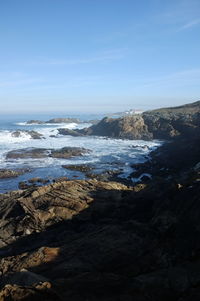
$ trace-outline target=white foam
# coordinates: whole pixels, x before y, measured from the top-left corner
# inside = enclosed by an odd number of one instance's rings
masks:
[[[21,132],[20,137],[12,137],[12,131],[0,131],[0,162],[2,168],[22,167],[48,167],[52,168],[56,166],[60,166],[64,164],[85,164],[90,163],[95,165],[100,169],[104,169],[123,168],[124,173],[124,177],[128,175],[132,171],[131,166],[132,164],[145,161],[150,151],[159,145],[160,145],[160,141],[153,141],[149,142],[140,140],[141,141],[115,139],[100,137],[74,137],[66,135],[66,136],[57,135],[59,126],[51,124],[51,127],[49,126],[44,127],[43,125],[36,126],[32,129],[42,134],[47,139],[31,139],[31,136],[27,133]],[[6,153],[13,150],[31,147],[51,149],[58,149],[69,146],[86,148],[91,150],[91,152],[83,156],[66,159],[56,159],[52,158],[38,159],[22,159],[9,161],[5,159]],[[65,128],[74,129],[86,126],[83,124],[69,123],[64,125]]]
[[[19,123],[15,123],[15,125],[24,126],[34,127],[36,126],[43,127],[50,126],[55,127],[59,127],[71,129],[75,129],[75,128],[79,129],[91,126],[93,124],[89,123],[86,123],[86,122],[78,124],[76,123],[33,123],[21,122],[17,122]]]
[[[27,122],[17,122],[19,123],[15,123],[15,125],[25,126],[28,125]]]
[[[131,178],[132,182],[135,183],[140,182],[144,176],[150,178],[148,179],[152,179],[152,175],[148,173],[143,173],[137,178]]]
[[[19,137],[16,137],[11,134],[14,132],[6,130],[4,131],[0,131],[0,141],[1,145],[2,143],[6,144],[4,143],[10,143],[23,142],[31,139],[31,135],[22,131],[20,133]]]

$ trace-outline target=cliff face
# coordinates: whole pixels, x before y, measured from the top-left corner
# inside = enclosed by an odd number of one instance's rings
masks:
[[[182,135],[192,135],[200,126],[200,101],[194,103],[183,106],[171,108],[168,108],[144,112],[142,115],[127,116],[119,118],[105,118],[97,124],[92,126],[88,129],[80,130],[79,133],[89,135],[105,136],[109,137],[131,139],[141,139],[145,140],[154,139],[170,139],[177,136]]]
[[[88,129],[83,130],[83,133],[89,135],[105,136],[114,138],[131,139],[140,139],[147,140],[152,138],[152,136],[148,131],[147,127],[144,123],[144,119],[140,116],[126,116],[128,117],[116,118],[117,119],[107,117],[102,120],[96,125],[92,126]]]
[[[200,101],[194,103],[183,106],[171,108],[160,109],[147,112],[143,113],[142,118],[143,116],[144,122],[147,126],[148,130],[152,134],[155,139],[169,139],[180,135],[183,136],[188,136],[194,134],[200,126]]]

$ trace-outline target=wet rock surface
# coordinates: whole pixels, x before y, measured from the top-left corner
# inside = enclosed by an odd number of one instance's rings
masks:
[[[84,173],[92,171],[92,170],[95,168],[91,166],[86,164],[79,164],[75,165],[69,164],[71,165],[62,165],[63,168],[76,171],[84,172]]]
[[[64,147],[64,148],[57,150],[52,150],[51,153],[50,157],[57,158],[70,158],[76,156],[82,156],[82,155],[90,152],[90,151],[84,148],[74,147]]]
[[[58,150],[39,148],[28,148],[16,150],[11,151],[6,154],[6,159],[17,159],[34,158],[32,159],[43,158],[51,157],[56,158],[68,158],[76,156],[80,156],[84,154],[89,152],[89,150],[83,148],[75,147],[63,147],[65,148],[57,149]]]
[[[45,179],[37,177],[33,178],[32,178],[26,181],[20,181],[18,184],[19,189],[24,190],[29,188],[33,188],[35,187],[44,185],[50,183],[50,180],[49,179]]]
[[[62,135],[68,135],[76,137],[79,136],[83,136],[85,135],[81,133],[77,130],[66,129],[64,128],[59,128],[58,131],[59,134]]]
[[[30,172],[30,169],[17,169],[13,170],[9,169],[0,169],[0,179],[14,178],[19,176],[25,173]]]

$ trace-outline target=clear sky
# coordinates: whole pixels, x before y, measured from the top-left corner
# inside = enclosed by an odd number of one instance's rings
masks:
[[[182,104],[200,99],[200,0],[0,0],[0,113],[17,112],[100,112],[121,111],[132,108],[145,109]]]

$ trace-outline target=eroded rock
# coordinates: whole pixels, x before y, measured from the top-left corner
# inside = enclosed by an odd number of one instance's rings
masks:
[[[0,179],[4,179],[9,178],[17,177],[25,173],[30,172],[30,169],[18,169],[14,170],[8,169],[0,169]]]

